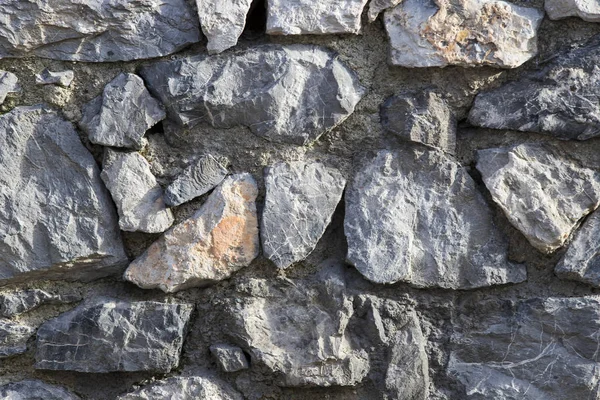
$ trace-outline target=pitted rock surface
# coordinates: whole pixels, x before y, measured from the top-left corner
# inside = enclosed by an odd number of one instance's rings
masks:
[[[81,296],[75,295],[50,293],[40,289],[30,289],[28,290],[21,290],[6,292],[0,294],[0,316],[7,317],[12,317],[32,310],[42,305],[49,304],[59,304],[75,302],[81,300]]]
[[[220,53],[236,45],[238,40],[244,29],[248,12],[253,0],[196,0],[202,31],[208,40],[207,49],[209,54],[213,54]]]
[[[80,397],[76,396],[60,386],[48,384],[39,380],[24,380],[22,381],[10,383],[0,386],[0,398],[4,399],[13,400],[80,400]]]
[[[235,372],[249,368],[249,363],[242,349],[236,346],[224,344],[217,344],[210,347],[210,351],[217,362],[221,370],[225,372]]]
[[[600,22],[600,3],[595,0],[545,0],[545,9],[550,19],[555,20],[570,17],[579,17],[586,21],[595,22]]]
[[[36,328],[6,319],[0,317],[0,359],[10,357],[19,354],[25,353],[27,349],[27,342],[34,333]]]
[[[210,375],[204,376],[178,377],[168,378],[151,384],[131,393],[119,396],[116,400],[156,400],[160,399],[181,400],[243,400],[241,394],[234,389],[226,382]]]

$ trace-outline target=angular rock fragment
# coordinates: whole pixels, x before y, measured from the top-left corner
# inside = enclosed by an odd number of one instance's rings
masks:
[[[227,382],[207,374],[202,376],[182,377],[174,377],[155,382],[136,391],[131,393],[119,396],[116,400],[155,400],[162,399],[185,400],[243,400],[242,395],[232,388]],[[176,393],[176,397],[172,396]]]
[[[202,31],[208,40],[207,49],[209,54],[213,54],[220,53],[236,45],[238,40],[244,29],[246,21],[246,17],[253,0],[196,0]]]
[[[380,13],[389,8],[397,6],[403,0],[371,0],[369,4],[368,17],[369,22],[373,22],[376,20]]]
[[[10,72],[0,70],[0,105],[4,103],[8,94],[11,93],[18,93],[21,89],[18,83],[18,77],[14,74]]]
[[[456,145],[456,120],[452,112],[444,100],[435,93],[430,91],[409,91],[389,98],[381,107],[380,113],[382,125],[386,131],[393,133],[406,140],[417,142],[454,154]]]
[[[180,125],[191,127],[203,123],[219,128],[231,128],[237,126],[246,126],[255,134],[270,141],[303,145],[313,141],[345,120],[352,112],[365,91],[358,81],[356,74],[336,58],[334,54],[319,47],[302,45],[281,46],[275,45],[265,45],[238,52],[209,57],[199,56],[172,61],[157,62],[144,67],[140,71],[150,89],[167,107],[168,117]]]
[[[124,61],[157,57],[175,53],[187,45],[199,41],[200,35],[197,16],[186,0],[148,0],[132,2],[128,0],[49,1],[41,0],[4,0],[0,9],[0,58],[33,55],[45,58],[74,61],[97,62]]]
[[[348,246],[347,259],[369,280],[379,283],[407,282],[418,287],[438,287],[456,289],[469,289],[494,285],[521,282],[526,279],[525,266],[512,264],[507,261],[507,242],[495,226],[491,210],[477,189],[475,183],[465,169],[439,152],[412,147],[395,151],[380,151],[375,158],[359,170],[346,194],[346,211],[344,225]]]
[[[542,299],[538,298],[516,302],[493,300],[484,302],[478,301],[465,302],[453,323],[457,330],[452,340],[453,346],[448,366],[448,374],[464,385],[465,392],[455,396],[462,399],[535,400],[543,399],[554,400],[595,398],[600,389],[598,380],[599,356],[597,349],[600,329],[600,303],[596,297],[584,297],[564,298],[551,297]]]
[[[5,358],[26,352],[28,339],[33,335],[35,330],[33,327],[25,325],[5,319],[0,318],[0,359]]]
[[[598,66],[600,62],[600,35],[595,35],[585,46],[558,54],[543,68],[523,75],[520,79],[491,90],[479,93],[469,114],[469,121],[473,125],[497,129],[509,129],[545,133],[561,139],[574,139],[583,140],[598,136],[600,132],[600,70]]]
[[[40,73],[36,75],[36,84],[41,85],[56,85],[64,87],[69,87],[72,82],[74,78],[74,72],[71,70],[69,70],[54,72],[51,71],[46,68]]]
[[[116,214],[111,199],[100,178],[100,173],[92,156],[82,144],[73,126],[64,120],[55,112],[43,106],[18,107],[0,117],[0,245],[0,283],[24,281],[32,278],[89,280],[117,272],[127,260],[119,233]]]
[[[225,372],[235,372],[249,368],[249,363],[242,349],[238,347],[224,344],[217,344],[210,347],[211,354],[214,356],[221,370]]]
[[[302,260],[312,252],[331,221],[332,216],[341,198],[346,182],[341,173],[318,162],[308,162],[298,161],[289,163],[278,163],[266,169],[265,174],[266,195],[264,209],[261,222],[261,235],[263,250],[266,257],[275,263],[278,268],[286,268],[295,262]]]
[[[113,158],[109,163],[105,161],[101,176],[111,194],[119,212],[119,225],[122,231],[139,231],[149,233],[160,233],[168,229],[175,222],[171,210],[167,208],[163,199],[163,191],[150,169],[150,165],[146,159],[137,152],[127,153],[113,152],[107,159]]]
[[[523,234],[532,245],[542,252],[549,253],[561,247],[582,218],[600,205],[600,172],[579,166],[574,162],[561,155],[557,149],[549,145],[541,144],[523,144],[512,147],[481,150],[477,152],[477,169],[481,172],[483,180],[494,200],[504,212],[509,221]]]
[[[600,22],[600,3],[596,0],[545,0],[545,9],[550,19],[555,20],[571,17],[578,17],[586,21],[595,22]]]
[[[39,289],[29,289],[31,290],[16,291],[0,294],[0,316],[6,317],[10,317],[30,311],[44,304],[58,304],[75,302],[81,300],[81,297],[76,295],[63,295],[50,293]]]
[[[162,104],[150,95],[139,76],[128,73],[121,73],[109,83],[105,87],[102,95],[97,97],[85,105],[82,110],[83,116],[79,125],[88,135],[91,142],[105,146],[122,147],[136,149],[140,149],[144,146],[143,136],[147,130],[166,117],[166,113]]]
[[[276,35],[325,34],[333,34],[346,33],[359,34],[361,30],[361,14],[368,0],[323,0],[316,2],[309,0],[268,0],[267,19],[267,34]]]
[[[0,386],[0,398],[12,400],[37,400],[41,399],[46,400],[80,400],[80,398],[60,386],[48,384],[42,381],[36,380],[22,380],[24,381],[14,382]]]
[[[166,203],[171,206],[176,206],[182,204],[206,193],[222,182],[226,176],[228,171],[211,155],[205,155],[196,160],[183,171],[166,189],[164,197]]]
[[[391,48],[389,61],[393,65],[408,67],[442,67],[450,65],[470,66],[487,65],[506,68],[516,68],[537,54],[537,30],[543,18],[543,12],[536,9],[517,6],[505,1],[495,0],[404,0],[397,6],[386,11],[384,15],[384,23],[390,42]]]
[[[165,373],[178,366],[186,328],[193,306],[189,304],[170,304],[154,302],[131,302],[109,299],[97,299],[85,303],[72,310],[44,323],[37,331],[36,356],[35,368],[39,369],[60,370],[100,373],[115,371],[152,371]]]
[[[258,193],[256,183],[250,174],[237,174],[226,178],[213,192],[199,210],[191,217],[172,228],[151,245],[143,254],[131,263],[125,273],[124,278],[145,289],[158,288],[166,292],[174,292],[192,287],[209,285],[229,277],[235,272],[251,263],[259,254],[258,226],[255,201]]]

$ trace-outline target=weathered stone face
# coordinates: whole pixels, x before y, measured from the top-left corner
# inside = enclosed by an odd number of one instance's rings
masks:
[[[532,245],[542,252],[549,253],[561,247],[582,218],[590,212],[597,208],[600,203],[600,172],[578,166],[562,155],[556,148],[542,144],[524,144],[515,147],[491,149],[478,151],[477,169],[481,172],[483,180],[494,200],[504,212],[509,221],[523,234]]]
[[[57,85],[63,87],[69,87],[72,82],[74,78],[74,72],[71,70],[60,71],[54,72],[46,68],[41,72],[35,76],[36,84],[41,85]]]
[[[117,0],[108,1],[98,0],[55,0],[51,2],[36,0],[4,0],[0,9],[0,58],[33,55],[51,59],[92,62],[122,61],[151,58],[171,54],[200,39],[198,19],[193,10],[185,0],[145,0],[141,1]]]
[[[158,288],[166,292],[173,292],[192,287],[208,285],[227,278],[240,269],[250,264],[252,260],[258,256],[259,250],[258,225],[255,201],[258,193],[256,183],[250,174],[238,174],[226,178],[214,191],[200,209],[191,217],[172,228],[148,248],[145,253],[131,263],[125,273],[124,278],[143,288]]]
[[[210,352],[216,360],[221,370],[225,372],[235,372],[249,368],[249,363],[242,349],[238,347],[225,344],[217,344],[210,347]]]
[[[24,381],[14,382],[0,386],[0,398],[14,400],[36,400],[40,399],[47,400],[80,400],[79,397],[69,392],[65,389],[59,386],[48,384],[42,381],[36,380],[22,380]]]
[[[32,310],[44,304],[58,304],[75,302],[81,300],[81,297],[76,295],[67,295],[50,293],[39,289],[30,289],[21,291],[20,290],[8,292],[0,294],[0,316],[5,317],[12,317]]]
[[[152,371],[165,373],[178,366],[187,324],[194,305],[186,304],[170,304],[154,302],[130,302],[108,299],[97,299],[85,303],[72,310],[44,323],[37,331],[36,354],[36,369],[61,370],[98,373],[117,371]]]
[[[202,31],[208,40],[207,49],[209,54],[213,54],[220,53],[237,44],[237,41],[244,29],[246,21],[246,17],[253,0],[196,0]]]
[[[586,21],[595,22],[600,22],[600,3],[594,0],[545,0],[544,5],[549,18],[553,20],[576,16]]]
[[[154,400],[161,399],[184,400],[241,400],[244,398],[227,383],[216,377],[207,374],[203,376],[179,377],[168,378],[151,384],[140,389],[132,393],[121,395],[115,400]]]
[[[0,359],[10,357],[19,354],[25,353],[27,349],[27,342],[34,333],[35,329],[36,328],[6,319],[0,317]]]
[[[20,281],[34,277],[88,280],[115,273],[127,261],[119,233],[116,215],[109,195],[100,178],[100,173],[92,156],[82,144],[72,125],[64,120],[55,112],[42,106],[18,107],[9,113],[0,116],[0,229],[0,283]]]
[[[386,11],[384,17],[385,26],[390,42],[391,48],[389,62],[393,65],[408,67],[442,67],[450,65],[472,66],[488,65],[506,68],[516,68],[537,54],[537,30],[543,18],[543,13],[536,9],[517,6],[504,1],[492,0],[404,0],[397,6]]]
[[[376,20],[380,13],[389,8],[394,7],[399,4],[402,0],[371,0],[369,4],[368,17],[369,22],[373,22]]]
[[[16,93],[20,91],[20,87],[18,83],[18,77],[14,74],[10,72],[6,71],[0,71],[0,104],[3,104],[6,98],[9,93]]]
[[[166,105],[169,119],[183,126],[194,126],[202,123],[225,129],[237,126],[247,126],[254,134],[274,142],[302,145],[312,142],[347,118],[352,112],[364,93],[364,89],[359,83],[356,75],[330,52],[318,47],[301,45],[285,46],[268,45],[255,47],[244,51],[209,57],[199,56],[172,61],[163,61],[144,66],[140,72],[152,92]]]

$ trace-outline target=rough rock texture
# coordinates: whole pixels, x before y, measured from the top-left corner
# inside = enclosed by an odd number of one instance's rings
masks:
[[[82,111],[83,116],[79,125],[88,135],[91,142],[107,146],[141,149],[144,145],[143,136],[147,130],[166,117],[166,113],[162,104],[151,96],[147,90],[142,79],[138,75],[127,73],[121,73],[105,86],[102,94],[85,105]]]
[[[211,155],[203,155],[191,164],[166,188],[164,196],[165,201],[168,205],[175,206],[182,204],[206,193],[211,190],[220,183],[226,176],[228,171]]]
[[[372,0],[369,4],[368,15],[368,19],[371,23],[375,21],[381,12],[389,8],[394,7],[404,0]]]
[[[48,384],[42,381],[36,380],[22,380],[24,381],[14,382],[0,386],[0,398],[10,400],[80,400],[80,398],[60,386]]]
[[[74,78],[74,71],[70,70],[61,71],[53,72],[46,68],[41,72],[35,76],[36,84],[43,85],[56,85],[64,87],[69,87],[72,82]]]
[[[0,9],[0,58],[33,55],[46,58],[75,61],[100,62],[143,59],[157,57],[171,54],[200,39],[198,19],[190,5],[184,0],[145,0],[141,1],[119,0],[106,1],[102,0],[75,1],[71,0],[55,0],[50,2],[39,0],[4,0]]]
[[[597,298],[589,297],[558,298],[550,297],[545,299],[538,298],[517,302],[497,300],[465,303],[464,308],[456,314],[454,343],[448,366],[449,375],[456,378],[464,387],[465,393],[458,398],[511,400],[515,399],[536,400],[590,399],[596,397],[599,389],[598,380],[598,333],[600,329],[600,303]]]
[[[600,22],[600,3],[596,0],[545,0],[545,9],[549,18],[555,20],[575,16],[581,18],[586,21],[595,22]]]
[[[35,368],[39,369],[64,370],[99,373],[115,371],[152,371],[165,373],[178,366],[187,324],[194,305],[186,304],[170,304],[155,302],[128,302],[102,298],[89,301],[72,310],[44,323],[37,331],[36,356]]]
[[[14,74],[10,72],[0,70],[0,104],[3,104],[6,98],[9,93],[16,93],[20,91],[20,86],[18,83],[18,77]]]
[[[498,129],[509,129],[545,133],[564,139],[574,139],[583,140],[598,136],[600,131],[600,70],[597,66],[600,62],[600,35],[596,35],[583,47],[557,54],[545,67],[525,74],[519,79],[494,89],[478,94],[469,114],[469,122],[474,125]]]
[[[246,17],[253,0],[196,0],[202,31],[208,40],[207,49],[209,54],[213,54],[220,53],[236,45],[238,40],[244,29],[246,21]]]
[[[250,174],[238,174],[226,178],[213,192],[199,210],[191,217],[172,228],[151,245],[143,254],[131,263],[125,273],[124,278],[143,288],[159,288],[167,293],[197,286],[205,286],[227,278],[240,269],[250,264],[252,260],[258,256],[259,250],[258,224],[255,200],[259,192],[256,183]]]
[[[0,318],[0,359],[23,353],[27,350],[27,340],[33,335],[35,330],[33,327],[19,323],[11,321],[7,319]]]
[[[323,0],[316,2],[309,0],[268,0],[267,19],[267,33],[273,35],[329,34],[342,33],[358,34],[361,30],[361,14],[368,0]]]
[[[564,156],[553,146],[542,144],[524,144],[513,147],[481,150],[477,154],[478,158],[477,169],[481,172],[483,180],[494,200],[504,212],[508,219],[527,239],[534,247],[543,252],[549,253],[561,247],[582,218],[600,205],[600,172],[587,168],[580,167]]]
[[[390,97],[381,107],[380,113],[382,125],[386,131],[393,133],[406,140],[418,142],[454,154],[456,145],[456,120],[452,112],[444,100],[434,92],[428,91],[409,91]]]
[[[179,400],[243,400],[242,396],[227,383],[215,377],[208,375],[203,376],[181,377],[174,377],[159,381],[144,387],[132,393],[120,396],[115,400],[156,400],[160,399]]]
[[[385,12],[384,21],[391,47],[389,62],[393,65],[409,67],[443,67],[449,65],[471,66],[488,65],[506,68],[516,68],[537,54],[537,30],[543,18],[543,12],[536,9],[517,6],[505,1],[491,0],[404,0],[397,6]]]
[[[491,211],[483,197],[477,190],[474,182],[465,169],[439,152],[407,147],[395,152],[381,151],[358,171],[346,194],[346,209],[344,229],[348,244],[347,259],[369,280],[379,283],[407,282],[419,287],[435,287],[465,289],[525,281],[526,277],[525,266],[509,264],[506,257],[507,242],[494,225]]]
[[[150,89],[167,107],[169,118],[180,125],[193,126],[202,123],[207,123],[217,128],[230,128],[241,125],[246,126],[255,134],[270,141],[303,145],[313,141],[346,119],[364,94],[364,89],[359,83],[356,75],[330,52],[318,47],[301,45],[283,46],[268,45],[256,47],[240,52],[208,57],[198,56],[172,61],[162,61],[143,67],[140,71]]]
[[[218,344],[210,346],[211,353],[216,360],[221,370],[225,372],[235,372],[249,368],[249,363],[242,349],[238,347],[225,344]]]
[[[266,169],[265,174],[266,197],[261,223],[261,239],[264,255],[273,262],[279,268],[286,268],[297,261],[301,261],[313,251],[318,241],[331,221],[332,216],[342,196],[346,181],[340,172],[335,169],[327,167],[319,162],[301,161],[302,162],[278,163]]]
[[[12,317],[32,310],[44,304],[59,304],[75,302],[81,300],[81,297],[77,295],[67,295],[50,293],[40,289],[30,289],[28,290],[20,290],[8,292],[0,294],[0,316],[5,317]]]
[[[119,212],[119,225],[122,231],[139,231],[149,233],[157,233],[164,232],[173,224],[174,220],[171,210],[166,207],[163,197],[163,191],[150,169],[150,165],[146,159],[137,152],[127,153],[121,153],[113,152],[104,163],[101,177],[111,194]]]
[[[116,214],[109,195],[101,181],[98,168],[91,154],[85,149],[72,125],[61,118],[56,112],[42,106],[16,107],[0,117],[0,220],[0,283],[25,280],[34,276],[49,279],[63,278],[89,280],[114,273],[127,261],[119,233]]]

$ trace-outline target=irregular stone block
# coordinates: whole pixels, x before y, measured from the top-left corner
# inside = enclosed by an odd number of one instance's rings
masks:
[[[108,299],[97,299],[85,303],[72,310],[44,323],[37,331],[36,356],[36,369],[62,370],[97,373],[117,371],[152,371],[165,373],[178,366],[187,324],[193,309],[191,304],[170,304],[146,301],[138,302],[130,302]]]
[[[444,100],[432,91],[409,91],[389,98],[381,107],[380,113],[382,125],[386,131],[393,133],[405,140],[417,142],[454,154],[456,146],[456,132],[457,122],[452,112]]]
[[[302,45],[281,46],[275,45],[265,45],[238,52],[209,57],[199,56],[172,61],[162,61],[147,65],[140,71],[150,90],[167,106],[168,117],[180,125],[189,126],[206,123],[218,128],[231,128],[237,126],[246,126],[255,134],[270,141],[303,145],[313,141],[345,120],[352,112],[366,90],[358,82],[356,74],[336,58],[334,54],[319,47]]]
[[[184,0],[147,0],[134,2],[127,0],[92,0],[84,1],[58,0],[50,2],[43,0],[4,0],[0,9],[0,58],[34,55],[45,58],[73,61],[98,62],[123,61],[159,57],[174,53],[188,45],[199,41],[200,35],[197,16],[189,4]]]
[[[227,174],[227,169],[223,166],[211,155],[206,155],[201,157],[188,166],[166,189],[164,197],[165,201],[168,205],[175,206],[182,204],[206,193],[223,181]]]
[[[249,368],[249,363],[242,349],[238,347],[224,344],[218,344],[210,346],[211,353],[216,360],[221,370],[225,372],[235,372]]]
[[[10,317],[30,311],[44,304],[58,304],[75,302],[81,300],[81,297],[77,295],[64,295],[49,293],[39,289],[29,289],[31,290],[16,291],[0,294],[0,316],[6,317]]]
[[[16,107],[0,117],[0,205],[0,283],[26,281],[32,278],[89,280],[117,272],[127,261],[117,223],[117,218],[111,199],[100,178],[100,172],[92,156],[82,144],[75,129],[55,112],[43,106]]]
[[[487,65],[505,68],[516,68],[537,54],[537,31],[544,14],[536,9],[517,6],[505,1],[493,0],[404,0],[397,6],[386,11],[384,15],[384,22],[391,46],[389,62],[393,65],[408,67],[442,67],[450,65],[470,66]]]
[[[258,193],[256,183],[250,174],[238,174],[226,178],[213,192],[199,210],[191,217],[172,228],[151,245],[143,254],[131,263],[125,273],[124,278],[145,289],[158,288],[166,292],[174,292],[192,287],[209,285],[229,277],[235,272],[248,265],[258,256],[259,249],[258,225],[255,201]]]
[[[114,153],[107,158],[113,158],[109,163],[105,161],[101,176],[111,194],[119,212],[119,225],[122,230],[131,232],[138,231],[149,233],[160,233],[168,229],[175,222],[171,210],[167,208],[163,199],[163,191],[150,169],[150,165],[146,159],[137,152],[127,153]]]
[[[475,183],[465,169],[439,152],[412,147],[394,151],[380,151],[375,158],[360,169],[346,193],[346,210],[344,228],[348,244],[347,260],[352,264],[368,279],[377,283],[407,282],[418,287],[438,287],[456,289],[469,289],[494,285],[521,282],[527,278],[525,266],[512,264],[507,261],[507,242],[494,224],[491,210],[477,189]]]
[[[56,385],[51,385],[39,380],[22,380],[24,381],[14,382],[0,386],[0,398],[12,400],[37,400],[41,399],[46,400],[80,400],[80,398],[61,387]]]
[[[8,320],[6,319],[0,318],[0,359],[24,353],[27,351],[27,340],[34,334],[35,328]]]
[[[201,27],[204,34],[208,38],[207,49],[209,54],[213,54],[220,53],[236,45],[238,40],[244,29],[248,12],[253,0],[196,0]]]
[[[267,34],[276,35],[326,34],[333,34],[346,33],[359,34],[361,30],[361,14],[368,0],[323,0],[316,2],[309,0],[268,0],[267,15]]]
[[[318,162],[308,162],[299,161],[288,163],[278,163],[266,169],[265,174],[266,197],[261,224],[261,235],[263,250],[266,257],[275,263],[278,268],[287,268],[292,264],[305,258],[312,252],[331,221],[332,216],[341,198],[346,182],[341,173]]]
[[[181,377],[173,377],[158,381],[142,388],[132,393],[121,395],[115,400],[155,400],[162,399],[185,400],[243,400],[242,395],[235,390],[225,381],[209,375],[203,376]],[[177,397],[173,397],[175,393]]]
[[[564,156],[555,148],[549,145],[532,143],[511,147],[481,150],[477,152],[477,169],[481,172],[483,180],[493,199],[501,208],[510,222],[523,234],[532,245],[542,252],[549,253],[561,247],[582,218],[600,205],[600,172],[581,167]]]
[[[74,72],[71,70],[69,70],[54,72],[51,71],[46,68],[40,73],[35,75],[36,84],[41,85],[58,85],[64,87],[69,87],[72,82],[74,78]]]
[[[600,22],[600,3],[595,0],[545,0],[545,9],[550,19],[555,20],[571,17],[579,17],[586,21],[595,22]]]
[[[373,0],[369,3],[368,18],[369,22],[371,23],[375,21],[381,12],[389,8],[394,7],[399,4],[402,0]]]
[[[18,77],[14,74],[10,72],[0,70],[0,105],[3,104],[6,98],[9,93],[18,93],[21,89],[18,83]]]
[[[598,136],[600,132],[600,68],[600,35],[596,35],[583,47],[560,53],[542,69],[524,74],[520,79],[491,90],[479,93],[476,97],[469,114],[469,122],[473,125],[497,129],[509,129],[545,133],[561,139],[574,139],[583,140]]]
[[[102,95],[97,97],[85,105],[82,111],[83,115],[79,125],[83,131],[87,133],[91,142],[105,146],[122,147],[136,149],[140,149],[144,146],[143,136],[147,130],[166,117],[166,113],[162,104],[151,96],[147,90],[141,78],[136,75],[128,73],[121,73],[109,83],[105,87]]]

